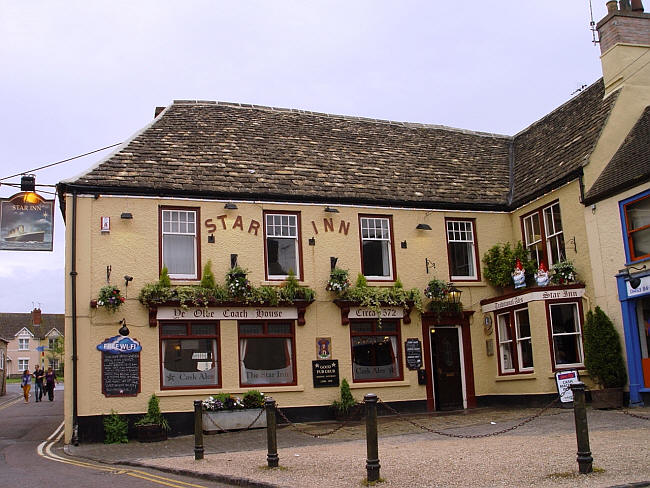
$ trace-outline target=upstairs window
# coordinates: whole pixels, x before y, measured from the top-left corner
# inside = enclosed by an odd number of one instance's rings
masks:
[[[284,280],[292,270],[298,279],[301,279],[299,238],[299,214],[279,213],[265,213],[265,236],[266,274],[268,280]]]
[[[565,259],[565,252],[564,239],[559,202],[555,203],[537,210],[523,217],[523,229],[525,246],[537,267],[542,261],[549,267]]]
[[[626,249],[628,253],[628,261],[635,261],[650,257],[650,193],[647,193],[639,199],[638,197],[628,202],[623,204],[622,212],[622,216],[624,220],[624,234],[626,238]]]
[[[197,223],[199,219],[198,209],[172,208],[168,209],[161,209],[161,227],[162,267],[167,267],[170,278],[175,279],[198,279],[197,265],[198,259],[198,228]]]
[[[18,350],[28,350],[29,348],[29,338],[19,338],[18,341]]]
[[[477,255],[473,220],[459,220],[447,219],[446,222],[448,256],[450,269],[450,280],[479,280],[478,268],[476,259]]]
[[[391,234],[391,217],[360,216],[362,267],[363,274],[366,278],[378,280],[389,280],[393,279],[393,248]]]

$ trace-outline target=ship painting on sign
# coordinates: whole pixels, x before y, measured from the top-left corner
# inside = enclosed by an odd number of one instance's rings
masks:
[[[4,241],[17,242],[43,242],[45,233],[44,231],[25,232],[25,229],[23,225],[20,225],[8,231],[10,232],[4,237]]]

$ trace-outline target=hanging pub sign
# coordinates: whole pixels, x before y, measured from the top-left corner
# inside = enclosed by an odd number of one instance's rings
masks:
[[[53,251],[53,224],[54,200],[46,200],[34,192],[21,192],[8,199],[0,199],[0,250],[35,251]]]
[[[138,341],[130,338],[118,335],[107,339],[103,342],[97,345],[97,349],[102,352],[102,393],[106,396],[136,396],[140,391],[140,356],[141,346]]]

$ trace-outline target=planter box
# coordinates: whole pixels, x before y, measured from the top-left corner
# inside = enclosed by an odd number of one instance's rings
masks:
[[[157,442],[167,440],[167,431],[158,425],[146,424],[148,425],[142,425],[136,426],[136,436],[138,441],[143,442]]]
[[[202,411],[203,432],[207,434],[212,434],[232,430],[238,430],[250,428],[265,428],[267,424],[265,410],[259,409],[228,410],[212,411]]]

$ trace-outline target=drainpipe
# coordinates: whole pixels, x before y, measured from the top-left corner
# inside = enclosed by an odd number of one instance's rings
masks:
[[[78,428],[77,391],[77,362],[78,358],[77,351],[77,320],[76,297],[76,280],[77,276],[76,265],[76,224],[77,202],[77,194],[75,189],[72,194],[73,199],[72,204],[71,255],[71,269],[70,273],[71,281],[71,304],[72,326],[72,360],[73,376],[72,387],[73,409],[72,417],[73,431],[71,441],[73,445],[79,446]]]

